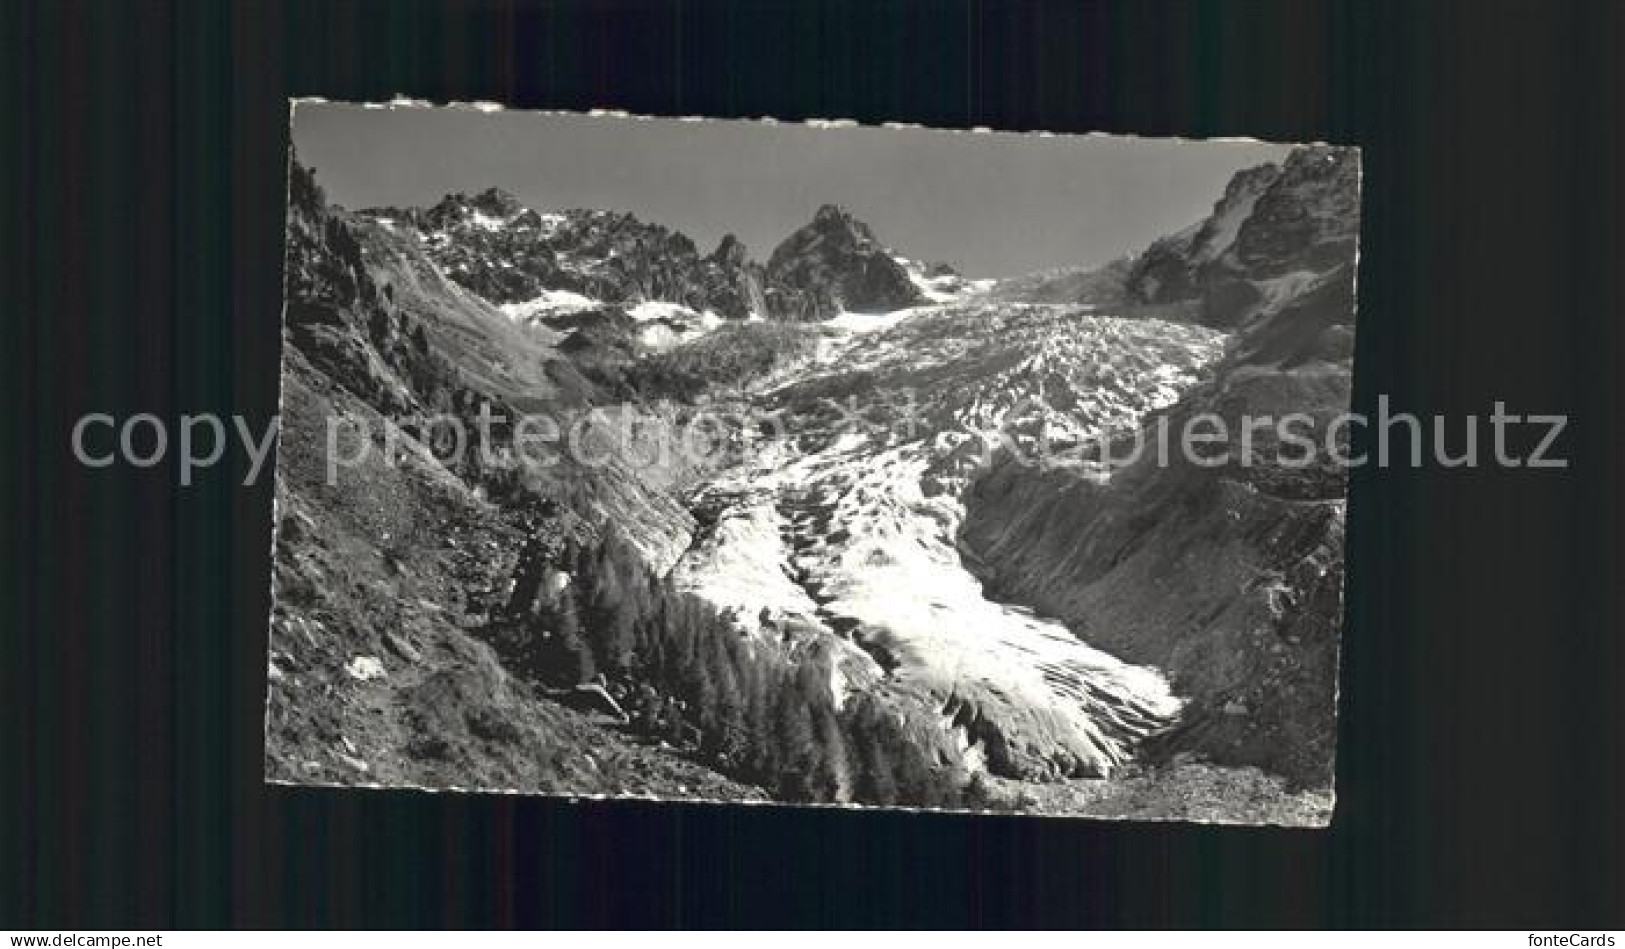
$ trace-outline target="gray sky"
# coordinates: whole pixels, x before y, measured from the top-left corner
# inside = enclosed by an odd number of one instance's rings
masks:
[[[1125,138],[952,133],[920,129],[818,128],[796,125],[414,108],[365,109],[360,106],[304,103],[297,107],[292,135],[302,161],[313,168],[331,200],[352,209],[386,205],[428,207],[450,192],[503,187],[536,211],[583,207],[619,210],[681,230],[707,252],[731,230],[759,261],[826,202],[846,206],[896,252],[921,260],[949,260],[970,276],[1007,276],[1055,267],[1105,263],[1204,217],[1235,170],[1285,157],[1286,146]]]

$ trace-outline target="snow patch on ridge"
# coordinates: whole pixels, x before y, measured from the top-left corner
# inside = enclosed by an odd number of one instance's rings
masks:
[[[895,327],[915,314],[918,308],[906,308],[886,313],[868,313],[842,312],[826,321],[824,325],[853,333],[871,333],[884,331]]]
[[[664,349],[694,340],[712,331],[723,323],[723,319],[711,310],[699,311],[679,303],[658,300],[640,302],[626,310],[640,324],[639,341],[651,349]]]
[[[678,303],[666,301],[643,301],[627,309],[628,314],[638,321],[643,322],[659,319],[697,319],[700,315],[690,308]]]
[[[489,231],[494,231],[503,229],[510,223],[511,219],[494,216],[475,209],[471,214],[470,221],[473,226]]]
[[[602,302],[571,291],[561,290],[547,290],[532,299],[514,303],[501,304],[498,309],[511,319],[517,321],[527,321],[553,314],[573,312],[604,306]]]

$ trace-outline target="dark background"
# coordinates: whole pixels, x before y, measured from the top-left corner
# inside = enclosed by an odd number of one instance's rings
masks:
[[[1623,302],[1621,4],[1035,4],[985,1],[918,4],[611,2],[589,4],[6,4],[0,15],[3,203],[0,434],[0,927],[647,925],[1452,925],[1564,930],[1623,925],[1620,381]],[[286,96],[384,99],[395,94],[538,107],[612,107],[647,113],[900,120],[944,126],[1331,141],[1365,148],[1356,406],[1486,415],[1497,398],[1516,412],[1570,412],[1565,471],[1360,471],[1353,477],[1337,816],[1330,832],[321,790],[265,787],[260,781],[271,479],[243,489],[243,459],[181,489],[174,468],[85,470],[70,462],[67,435],[81,412],[242,413],[259,429],[276,409]]]

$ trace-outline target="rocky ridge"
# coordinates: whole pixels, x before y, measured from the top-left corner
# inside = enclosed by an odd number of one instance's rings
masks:
[[[1125,283],[1128,298],[1143,303],[1199,302],[1199,320],[1208,325],[1231,329],[1295,293],[1306,279],[1352,259],[1358,232],[1358,152],[1351,149],[1324,147],[1295,148],[1282,165],[1267,164],[1236,174],[1208,217],[1187,230],[1154,244],[1137,260]]]
[[[908,268],[879,243],[870,227],[839,207],[828,205],[774,249],[765,267],[752,259],[747,248],[732,234],[725,235],[714,250],[702,256],[686,234],[624,214],[593,209],[539,213],[522,205],[512,194],[493,188],[473,196],[453,193],[429,209],[375,208],[361,214],[385,227],[418,235],[427,254],[451,280],[511,314],[528,314],[594,303],[633,307],[640,303],[663,302],[726,319],[763,318],[821,320],[845,311],[886,312],[923,301],[921,285],[953,275],[946,266]]]
[[[591,210],[538,213],[497,188],[472,196],[451,194],[429,209],[371,209],[362,215],[387,228],[417,237],[427,255],[450,279],[512,316],[589,305],[616,305],[631,308],[646,302],[661,302],[730,319],[743,319],[760,310],[760,269],[730,234],[711,254],[702,256],[687,236],[660,225],[643,222],[628,214]]]

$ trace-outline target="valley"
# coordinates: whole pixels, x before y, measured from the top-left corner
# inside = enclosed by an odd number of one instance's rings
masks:
[[[1206,221],[1102,271],[978,281],[898,254],[846,210],[827,205],[759,265],[732,237],[704,256],[683,235],[612,212],[530,210],[496,189],[429,208],[348,212],[327,203],[311,172],[294,163],[267,728],[267,776],[282,782],[740,801],[761,800],[1316,825],[1329,820],[1342,571],[1342,475],[1328,463],[1235,469],[1158,464],[1101,450],[1160,417],[1298,409],[1322,425],[1348,404],[1356,164],[1340,149],[1299,149],[1289,161],[1240,174]],[[584,420],[597,449],[593,465],[555,445],[546,465],[533,465],[509,426],[495,429],[481,452],[452,453],[413,417],[472,418],[483,408]],[[408,425],[407,450],[329,476],[323,436],[334,416],[362,420],[374,433]],[[702,423],[715,434],[699,453],[682,436]]]

